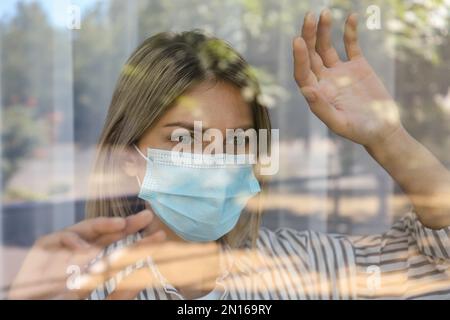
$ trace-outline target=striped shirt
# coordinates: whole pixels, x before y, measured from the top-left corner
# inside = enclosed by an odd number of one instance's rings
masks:
[[[225,245],[221,245],[222,276],[217,279],[214,293],[219,299],[248,300],[277,299],[450,299],[450,226],[436,231],[422,225],[414,212],[410,212],[392,226],[390,230],[381,235],[359,236],[347,236],[335,234],[327,234],[311,231],[299,231],[289,228],[282,228],[272,231],[265,228],[261,228],[255,249],[248,244],[241,250],[233,250]],[[89,299],[103,299],[114,291],[119,281],[138,268],[150,268],[157,281],[160,285],[142,290],[135,299],[184,299],[170,283],[169,285],[149,256],[145,261],[141,261],[122,270],[91,293]],[[107,247],[101,255],[108,254],[118,248],[132,244],[141,237],[138,233]]]

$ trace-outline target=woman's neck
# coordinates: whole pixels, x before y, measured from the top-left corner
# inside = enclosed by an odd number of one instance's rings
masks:
[[[220,254],[220,244],[214,242],[208,243],[193,243],[168,241],[160,245],[162,250],[158,250],[158,257],[154,260],[156,265],[162,276],[186,298],[191,299],[206,294],[215,288],[217,278],[221,275]]]
[[[154,220],[146,230],[143,230],[143,235],[151,234],[159,230],[163,230],[166,234],[166,241],[158,244],[156,249],[152,258],[156,266],[161,274],[170,284],[176,288],[179,293],[188,299],[193,299],[204,295],[213,290],[216,284],[216,280],[220,275],[222,269],[220,263],[220,255],[221,253],[220,244],[214,241],[203,243],[187,242],[171,230],[155,215]]]

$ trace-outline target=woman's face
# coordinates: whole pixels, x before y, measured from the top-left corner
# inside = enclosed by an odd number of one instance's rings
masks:
[[[143,154],[147,154],[147,148],[163,149],[170,150],[180,142],[187,143],[194,143],[193,137],[194,131],[194,121],[201,121],[203,131],[212,128],[219,129],[223,137],[226,137],[226,129],[245,129],[254,128],[253,118],[251,109],[242,96],[240,89],[233,85],[225,82],[217,82],[206,82],[197,86],[180,97],[176,102],[142,137],[138,142],[137,146]],[[129,176],[138,176],[141,182],[144,178],[146,166],[146,160],[141,157],[136,151],[131,162],[133,163],[128,165],[126,171]],[[191,133],[187,136],[177,136],[177,141],[171,141],[173,131],[180,128],[187,129],[182,131]],[[158,225],[172,236],[176,238],[163,224]],[[136,194],[140,191],[136,182]]]
[[[173,107],[168,110],[156,124],[145,133],[138,143],[138,147],[145,152],[148,147],[153,148],[171,150],[174,146],[180,142],[187,143],[194,142],[193,138],[194,128],[194,121],[201,121],[203,131],[212,128],[220,130],[223,136],[226,136],[226,129],[241,129],[245,130],[254,127],[252,112],[250,107],[243,98],[239,89],[231,84],[224,82],[206,82],[199,85],[179,98]],[[171,136],[174,131],[180,128],[186,129],[191,133],[191,137],[185,135],[183,136],[176,135],[176,141],[171,141]]]

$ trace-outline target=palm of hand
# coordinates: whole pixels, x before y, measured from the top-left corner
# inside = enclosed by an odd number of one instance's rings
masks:
[[[342,62],[331,45],[330,36],[331,18],[326,11],[321,16],[317,32],[315,28],[314,18],[310,15],[306,15],[301,38],[295,38],[294,44],[295,78],[301,90],[307,99],[312,111],[335,133],[360,144],[367,146],[382,140],[386,138],[400,126],[398,110],[392,98],[367,61],[362,55],[356,41],[356,21],[350,16],[346,24],[345,44],[349,61]]]

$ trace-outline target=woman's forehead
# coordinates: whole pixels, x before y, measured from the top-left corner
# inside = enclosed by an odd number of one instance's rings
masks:
[[[175,103],[162,117],[159,122],[159,126],[165,126],[170,123],[202,121],[203,128],[232,128],[253,127],[253,117],[251,107],[244,99],[239,88],[231,84],[224,82],[211,83],[201,84],[185,93],[177,99]]]

